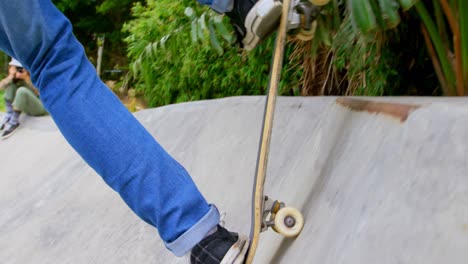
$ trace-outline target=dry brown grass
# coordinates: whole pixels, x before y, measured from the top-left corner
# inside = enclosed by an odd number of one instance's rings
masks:
[[[346,76],[336,71],[332,64],[333,54],[331,49],[326,47],[319,47],[315,57],[313,53],[312,41],[303,41],[292,37],[289,41],[291,45],[294,45],[294,49],[289,58],[292,63],[289,69],[293,69],[302,70],[302,74],[300,80],[300,93],[302,96],[323,95],[341,95],[349,92],[345,82]]]

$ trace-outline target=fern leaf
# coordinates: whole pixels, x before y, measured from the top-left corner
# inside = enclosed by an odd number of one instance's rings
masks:
[[[360,31],[364,33],[368,33],[373,31],[378,28],[377,22],[371,3],[367,0],[348,0],[348,7],[350,14],[352,20],[355,27]]]
[[[401,8],[402,6],[403,11],[407,11],[408,10],[416,4],[419,0],[399,0],[400,4]],[[465,0],[460,0],[463,1],[467,1]]]
[[[196,17],[195,12],[191,7],[187,7],[184,11],[184,13],[189,19],[194,20]]]
[[[209,23],[208,28],[209,26],[210,40],[213,47],[218,53],[220,55],[221,55],[225,52],[224,51],[219,42],[216,36],[216,32],[214,28],[213,23]]]
[[[213,18],[212,17],[215,26],[219,33],[229,44],[233,43],[234,39],[233,35],[231,33],[226,27],[223,23],[223,17],[220,15],[218,15]]]
[[[384,21],[386,28],[393,28],[397,26],[400,22],[400,16],[398,11],[399,9],[399,5],[397,1],[395,0],[379,0],[379,4],[383,21]]]
[[[197,43],[198,39],[197,30],[198,26],[197,28],[197,21],[198,20],[194,19],[191,24],[191,35],[192,43]]]

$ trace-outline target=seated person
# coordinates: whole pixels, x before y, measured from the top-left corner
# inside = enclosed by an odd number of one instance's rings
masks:
[[[1,138],[6,138],[12,135],[19,126],[19,117],[22,112],[32,116],[39,116],[46,115],[47,112],[39,98],[39,93],[38,89],[34,87],[31,81],[29,74],[16,59],[12,59],[8,68],[8,76],[0,82],[0,88],[5,90],[4,98],[6,107],[6,114],[1,123],[0,124],[0,131],[3,131]]]

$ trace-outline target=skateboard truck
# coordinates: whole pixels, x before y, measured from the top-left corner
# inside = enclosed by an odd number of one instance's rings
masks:
[[[315,20],[317,17],[319,13],[319,7],[318,7],[314,5],[309,1],[301,1],[295,6],[295,10],[301,15],[303,23],[301,28],[307,31],[309,31],[313,28],[312,24]]]
[[[294,8],[290,8],[289,19],[289,23],[288,30],[295,29],[296,32],[295,37],[301,40],[306,41],[313,39],[317,25],[316,19],[318,16],[322,5],[328,3],[328,0],[293,0],[292,4]]]
[[[261,232],[265,231],[270,227],[276,232],[286,237],[296,237],[302,230],[304,224],[304,220],[302,214],[296,209],[291,207],[287,207],[284,203],[277,200],[274,200],[266,196],[264,198],[262,220],[262,225]]]
[[[317,25],[316,19],[319,13],[319,7],[316,6],[309,1],[300,1],[294,8],[296,12],[300,15],[301,26],[299,31],[296,35],[296,38],[305,41],[311,40],[314,37]]]

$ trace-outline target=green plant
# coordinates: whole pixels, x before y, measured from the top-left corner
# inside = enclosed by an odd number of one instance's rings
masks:
[[[348,10],[355,26],[360,32],[368,35],[397,26],[400,21],[400,11],[409,11],[413,6],[421,21],[421,31],[423,35],[436,73],[445,95],[464,95],[466,89],[468,89],[465,84],[468,80],[468,2],[463,0],[434,0],[430,1],[414,0],[347,0],[348,5]]]
[[[385,1],[342,1],[334,0],[322,9],[317,20],[317,27],[314,38],[308,42],[294,41],[295,50],[293,53],[294,67],[300,69],[300,95],[364,95],[371,96],[392,94],[400,83],[399,73],[396,69],[398,65],[398,51],[393,50],[390,44],[398,44],[399,40],[397,30],[394,29],[401,19],[395,13],[395,7]],[[385,12],[374,13],[374,9],[379,7],[380,2]]]
[[[304,42],[290,37],[285,54],[285,62],[281,80],[280,95],[383,95],[420,94],[419,89],[429,87],[423,94],[436,94],[441,91],[434,81],[434,76],[427,72],[427,52],[423,49],[424,39],[419,29],[413,26],[425,20],[422,12],[412,8],[423,3],[417,0],[333,0],[328,5],[324,6],[317,19],[317,29],[312,40]],[[227,19],[216,14],[206,8],[187,0],[175,3],[167,0],[156,1],[150,0],[144,4],[136,4],[132,10],[135,19],[125,24],[124,31],[128,33],[128,55],[131,61],[131,69],[137,91],[143,93],[150,106],[155,106],[184,101],[215,98],[227,96],[264,94],[270,65],[273,36],[251,52],[245,53],[232,46],[233,34]],[[445,25],[447,18],[438,16],[435,4],[431,6],[439,25]],[[456,64],[443,62],[444,69],[439,71],[451,78],[449,66]],[[449,53],[452,41],[444,41],[444,46],[448,59],[453,53]],[[450,39],[450,32],[439,26],[439,32],[447,35],[446,39]],[[441,81],[442,90],[449,94],[446,83]],[[460,24],[460,32],[467,31],[466,26]],[[460,57],[463,64],[468,64],[468,58]],[[468,38],[461,38],[461,45],[465,45]],[[427,49],[431,55],[430,44]],[[454,0],[450,3],[460,4]]]
[[[128,64],[125,54],[125,44],[123,40],[126,36],[120,31],[125,21],[131,19],[130,8],[137,2],[145,2],[141,0],[82,0],[78,1],[72,0],[53,0],[54,4],[66,15],[73,25],[73,32],[85,48],[88,58],[95,64],[97,60],[97,53],[98,45],[96,36],[105,36],[105,43],[103,53],[102,70],[115,69],[121,69],[120,66]]]
[[[416,3],[415,7],[422,20],[422,30],[438,77],[447,95],[463,95],[468,88],[465,84],[468,80],[468,32],[467,28],[468,18],[468,2],[460,0],[461,1],[434,0],[431,7],[433,11],[432,16],[423,2]],[[434,17],[436,22],[434,24]]]
[[[223,18],[206,8],[187,0],[177,2],[166,0],[155,1],[149,0],[146,5],[136,4],[132,10],[135,19],[127,23],[123,29],[130,34],[126,40],[129,46],[128,55],[131,61],[131,67],[137,91],[144,94],[149,106],[157,106],[180,102],[240,95],[253,95],[264,94],[269,71],[272,49],[272,39],[268,40],[247,55],[239,49],[232,46],[233,39],[226,32],[230,27],[227,18]]]

